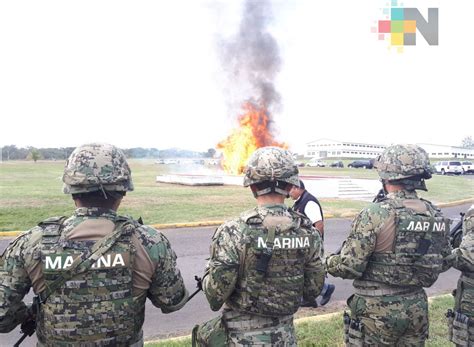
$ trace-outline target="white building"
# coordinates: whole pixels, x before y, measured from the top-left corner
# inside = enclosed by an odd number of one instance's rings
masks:
[[[307,143],[306,146],[305,157],[325,158],[342,157],[355,158],[374,158],[383,151],[386,147],[385,145],[377,144],[373,144],[359,143],[326,139],[320,139]]]
[[[418,145],[420,146],[428,152],[430,158],[447,158],[470,159],[474,159],[474,148],[465,148],[453,146],[446,146],[440,145],[419,143]]]
[[[361,143],[355,142],[341,141],[329,139],[319,139],[306,144],[305,157],[320,158],[337,158],[341,157],[352,158],[374,158],[384,150],[388,145]],[[429,155],[430,158],[449,158],[470,159],[474,159],[474,149],[469,149],[460,147],[440,145],[418,143],[418,145],[425,149]]]

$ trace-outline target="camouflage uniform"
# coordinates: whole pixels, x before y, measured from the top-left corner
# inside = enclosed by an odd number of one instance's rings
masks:
[[[321,290],[325,275],[321,260],[321,240],[319,234],[306,217],[290,209],[283,204],[272,204],[259,206],[242,214],[237,218],[225,223],[217,229],[212,239],[211,256],[206,269],[208,274],[203,283],[203,288],[212,310],[218,310],[224,305],[222,315],[195,328],[193,332],[193,344],[203,346],[297,346],[293,322],[293,315],[299,308],[302,298],[314,301]],[[258,196],[274,192],[287,196],[287,192],[277,181],[298,185],[297,169],[290,154],[286,151],[272,147],[266,147],[256,151],[249,160],[244,181],[245,186],[266,181],[275,182],[274,186],[258,188],[253,193]]]
[[[442,217],[440,210],[428,201],[418,198],[415,189],[426,189],[423,179],[431,177],[427,154],[420,147],[407,145],[396,145],[388,148],[377,160],[375,164],[384,183],[403,184],[405,189],[393,192],[361,211],[352,224],[351,231],[339,254],[330,255],[327,259],[327,271],[335,276],[354,280],[355,293],[347,300],[352,315],[344,317],[346,341],[346,346],[423,346],[428,334],[428,309],[427,298],[423,288],[431,286],[436,280],[439,274],[450,267],[451,255],[451,248],[448,241],[449,225],[450,221]]]
[[[453,255],[455,256],[454,267],[462,272],[455,293],[455,303],[454,312],[448,312],[449,330],[449,334],[450,340],[459,346],[470,346],[474,345],[474,256],[474,204],[468,211],[464,217],[463,224],[463,234],[462,241],[459,247],[453,250]]]
[[[180,309],[186,303],[187,295],[180,272],[176,267],[176,256],[165,236],[150,227],[144,226],[130,218],[119,216],[114,210],[80,207],[71,218],[50,218],[13,241],[2,256],[0,267],[0,332],[9,332],[28,318],[29,310],[22,300],[31,287],[43,302],[36,315],[38,346],[143,346],[142,330],[146,297],[150,298],[153,304],[166,313]],[[113,146],[92,144],[76,148],[67,162],[64,177],[64,192],[78,194],[101,190],[104,195],[133,189],[130,170],[122,152]]]

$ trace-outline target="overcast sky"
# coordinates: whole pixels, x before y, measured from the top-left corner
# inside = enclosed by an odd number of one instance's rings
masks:
[[[225,91],[235,88],[224,81],[217,43],[235,35],[241,18],[242,1],[61,1],[0,1],[0,146],[9,144],[54,147],[73,146],[92,141],[109,142],[122,147],[177,147],[205,151],[225,138],[235,124],[236,110],[229,109]],[[281,96],[282,108],[274,117],[280,140],[289,143],[293,150],[302,151],[305,143],[320,138],[389,144],[399,142],[459,145],[464,136],[473,135],[473,120],[472,82],[474,78],[472,39],[474,32],[471,26],[474,4],[472,0],[443,1],[432,0],[404,1],[405,7],[417,7],[427,17],[427,7],[439,7],[439,46],[429,46],[418,32],[416,47],[407,47],[401,54],[377,37],[370,29],[378,19],[384,19],[380,9],[388,2],[383,0],[334,0],[328,1],[297,0],[275,2],[269,29],[279,44],[282,63],[275,82]]]

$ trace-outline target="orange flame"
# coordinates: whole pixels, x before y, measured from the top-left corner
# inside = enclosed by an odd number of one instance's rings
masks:
[[[222,165],[225,171],[232,174],[241,174],[250,155],[258,148],[266,146],[276,146],[284,148],[289,147],[284,143],[280,143],[274,140],[273,136],[268,127],[270,122],[270,115],[266,109],[251,102],[246,102],[243,106],[244,113],[238,117],[239,127],[232,130],[231,134],[224,140],[217,144],[217,148],[223,150],[223,157]]]

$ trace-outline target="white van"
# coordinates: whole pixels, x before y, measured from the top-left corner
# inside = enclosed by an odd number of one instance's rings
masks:
[[[458,174],[458,175],[462,174],[462,166],[460,161],[441,161],[436,163],[435,162],[434,168],[435,166],[436,173],[443,174],[441,175],[450,174]]]

